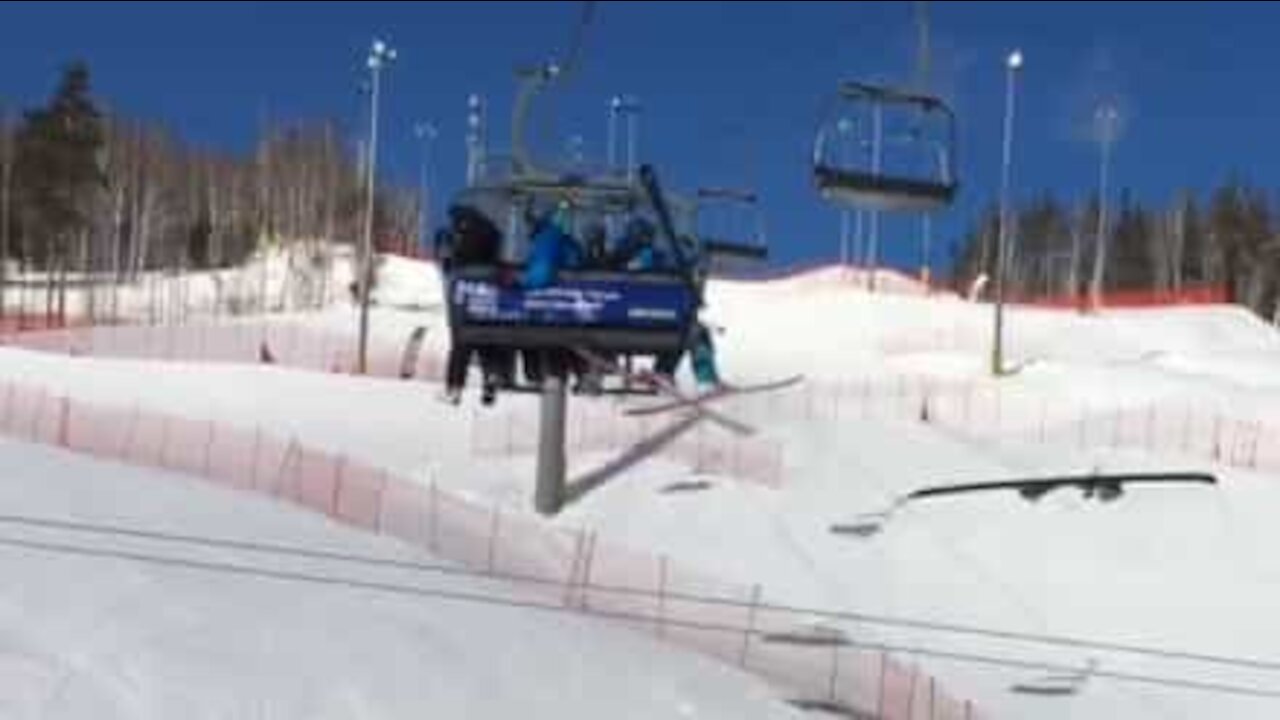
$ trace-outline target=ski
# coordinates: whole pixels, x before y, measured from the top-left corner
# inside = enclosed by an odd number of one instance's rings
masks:
[[[669,380],[653,373],[628,373],[612,361],[588,350],[575,347],[574,352],[593,366],[603,371],[622,376],[641,384],[649,384],[655,387],[663,394],[695,411],[700,416],[730,431],[743,436],[750,436],[756,433],[755,428],[728,417],[710,408],[704,406],[698,397],[689,395]]]
[[[693,398],[695,402],[703,404],[728,398],[781,390],[798,384],[804,380],[804,375],[795,375],[773,381],[748,385],[734,385],[724,384],[713,390]],[[627,409],[624,414],[630,416],[644,416],[663,413],[686,407],[691,403],[684,400],[672,400],[674,401]]]
[[[427,330],[426,326],[417,326],[412,331],[406,343],[402,356],[399,371],[399,378],[406,380],[411,379],[415,376],[419,358]]]

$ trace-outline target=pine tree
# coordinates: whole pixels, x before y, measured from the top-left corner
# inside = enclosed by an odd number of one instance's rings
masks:
[[[84,63],[74,63],[66,69],[59,85],[47,106],[27,112],[16,139],[16,173],[23,214],[23,233],[34,238],[45,263],[64,260],[73,237],[89,228],[92,199],[102,186],[103,178],[99,164],[99,154],[103,144],[102,116],[90,96],[89,71]]]

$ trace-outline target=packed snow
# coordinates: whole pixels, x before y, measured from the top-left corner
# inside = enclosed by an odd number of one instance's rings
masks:
[[[799,716],[758,681],[712,661],[672,649],[640,634],[585,617],[187,568],[70,554],[59,547],[177,559],[495,596],[495,582],[271,555],[23,525],[0,521],[0,565],[7,580],[0,594],[0,716],[8,718],[307,718],[526,717],[726,718]],[[193,479],[76,457],[61,450],[0,442],[4,516],[50,519],[433,563],[439,562],[396,543],[338,526],[311,513],[214,487]]]
[[[1273,608],[1280,604],[1280,560],[1266,550],[1279,540],[1272,518],[1280,503],[1280,477],[1218,466],[1179,452],[1152,453],[1136,448],[1081,449],[1067,439],[1038,443],[899,419],[825,419],[770,411],[767,402],[724,406],[786,449],[785,478],[777,491],[714,476],[704,492],[668,495],[658,489],[694,476],[687,467],[659,458],[633,466],[592,491],[551,522],[596,527],[602,536],[676,559],[726,579],[763,584],[772,601],[825,608],[1280,662]],[[1109,409],[1161,402],[1280,422],[1280,334],[1239,307],[1206,307],[1111,311],[1091,315],[1015,307],[1008,316],[1011,378],[989,379],[990,307],[949,295],[927,296],[912,291],[868,293],[856,273],[821,272],[768,282],[718,282],[710,287],[708,318],[725,330],[717,338],[723,374],[740,383],[802,372],[816,389],[851,378],[923,377],[1041,398],[1050,405]],[[121,407],[136,403],[183,415],[267,428],[522,513],[530,509],[533,459],[487,460],[471,456],[467,446],[485,411],[441,405],[434,385],[291,371],[276,367],[178,364],[74,358],[0,350],[0,375]],[[1280,672],[1087,648],[999,640],[851,622],[849,633],[889,644],[1099,669],[1075,695],[1048,697],[1010,691],[1036,673],[921,655],[918,660],[954,694],[971,698],[989,717],[1275,718],[1280,700],[1107,678],[1107,672],[1280,691]],[[984,494],[906,506],[873,538],[833,535],[830,526],[883,510],[900,496],[921,486],[1098,469],[1213,470],[1221,485],[1132,489],[1114,503],[1102,504],[1065,489],[1032,505],[1011,494]],[[392,258],[382,266],[373,331],[384,340],[401,342],[415,325],[428,326],[428,352],[448,344],[435,268]],[[355,310],[338,304],[324,311],[283,316],[282,322],[350,331]],[[535,418],[535,399],[503,396],[498,412]],[[575,475],[610,460],[607,453],[571,458]]]

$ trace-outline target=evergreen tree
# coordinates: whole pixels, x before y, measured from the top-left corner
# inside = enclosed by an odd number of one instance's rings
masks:
[[[103,183],[100,160],[103,137],[102,116],[90,95],[89,70],[83,63],[74,63],[68,67],[47,106],[27,112],[16,138],[16,168],[17,184],[23,214],[22,229],[24,234],[35,240],[34,250],[41,253],[46,263],[51,259],[64,259],[72,237],[90,226],[93,200]]]

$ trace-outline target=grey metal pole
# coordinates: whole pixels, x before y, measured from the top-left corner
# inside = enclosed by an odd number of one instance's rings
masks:
[[[420,182],[419,193],[421,206],[418,219],[419,223],[419,246],[422,247],[426,245],[429,230],[428,207],[429,196],[428,192],[427,169],[430,155],[429,142],[425,137],[425,132],[420,124],[415,129],[415,134],[423,143],[419,182]]]
[[[1015,50],[1007,59],[1006,98],[1003,137],[999,229],[995,275],[995,306],[994,335],[992,355],[992,374],[998,377],[1004,373],[1003,350],[1004,291],[1009,235],[1010,216],[1009,205],[1013,126],[1015,106],[1015,79],[1023,59],[1020,51]]]
[[[1102,304],[1102,290],[1106,260],[1108,232],[1108,183],[1111,146],[1117,114],[1113,107],[1106,105],[1099,109],[1096,116],[1101,134],[1101,145],[1099,191],[1099,207],[1098,222],[1095,241],[1095,256],[1091,284],[1091,305],[1096,311]]]
[[[640,107],[638,101],[630,97],[627,106],[627,164],[626,173],[628,182],[634,182],[638,159],[639,127],[639,115]]]
[[[467,151],[466,182],[468,187],[473,186],[479,181],[483,163],[483,102],[479,94],[471,94],[468,98],[468,105],[467,124],[468,130],[466,138]]]
[[[878,210],[872,209],[870,213],[869,224],[869,234],[867,252],[868,289],[874,292],[876,285],[876,271],[878,259],[879,221],[880,215]],[[881,106],[877,105],[873,109],[872,117],[873,125],[872,152],[872,171],[875,176],[881,173],[882,158],[883,112]]]
[[[421,239],[422,247],[426,248],[430,245],[433,193],[433,152],[437,130],[431,125],[426,142],[424,154],[425,175],[423,205],[423,217],[424,231]]]
[[[842,267],[848,267],[850,263],[850,212],[846,209],[842,209],[840,215],[840,263]]]
[[[851,264],[850,217],[850,211],[846,208],[842,208],[840,212],[840,263],[842,267],[847,267]],[[837,123],[837,131],[840,137],[840,161],[845,168],[849,166],[849,134],[852,129],[852,122],[847,118],[841,118]]]
[[[427,121],[415,124],[414,131],[415,136],[423,143],[420,176],[420,189],[422,206],[420,220],[420,241],[425,248],[429,242],[431,211],[432,165],[433,144],[438,134],[438,130],[433,122]]]
[[[608,105],[606,136],[606,160],[608,171],[612,175],[617,169],[617,122],[620,109],[622,105],[622,98],[615,95],[610,101]]]
[[[359,374],[366,374],[368,365],[367,360],[370,295],[373,268],[373,236],[376,168],[378,133],[378,111],[381,71],[384,65],[395,58],[395,50],[388,47],[381,40],[375,40],[368,61],[371,77],[370,143],[367,161],[367,172],[366,213],[359,272],[359,283],[360,307],[357,369]]]
[[[534,504],[536,511],[544,515],[552,515],[560,511],[565,497],[566,454],[565,447],[566,412],[567,398],[564,377],[558,373],[550,372],[543,378],[540,411],[539,437]]]
[[[932,215],[926,214],[922,220],[922,238],[921,257],[920,280],[927,287],[931,281],[931,256],[932,234]]]

